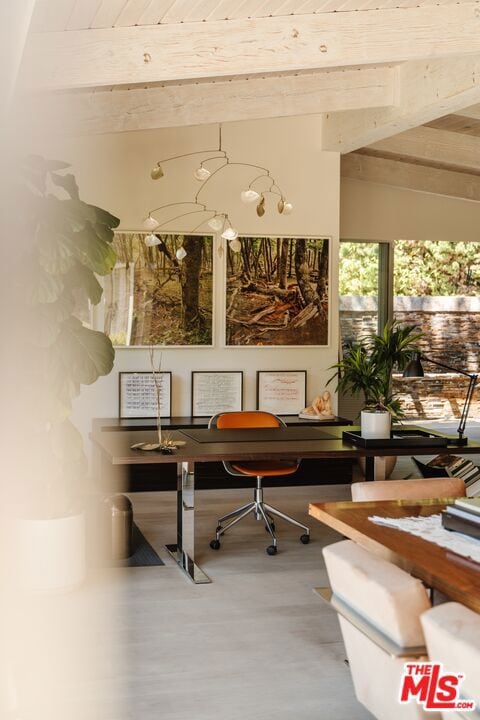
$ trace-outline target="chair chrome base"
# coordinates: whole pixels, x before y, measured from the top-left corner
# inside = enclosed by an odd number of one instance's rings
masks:
[[[216,530],[216,539],[211,541],[210,546],[214,549],[219,549],[220,545],[220,537],[227,531],[251,513],[253,513],[258,521],[263,520],[265,524],[265,528],[272,538],[272,544],[267,549],[267,553],[272,555],[277,553],[277,539],[274,531],[275,527],[273,515],[278,517],[304,530],[304,534],[300,538],[302,543],[307,544],[309,541],[309,528],[288,515],[271,506],[263,501],[263,489],[261,483],[262,478],[257,478],[257,486],[254,491],[254,500],[227,514],[219,518]],[[221,525],[226,521],[230,521],[226,526]]]

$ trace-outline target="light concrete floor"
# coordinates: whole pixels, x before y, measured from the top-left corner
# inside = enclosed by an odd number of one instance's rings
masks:
[[[131,496],[138,525],[166,563],[165,567],[135,568],[115,572],[116,581],[122,583],[119,649],[124,655],[126,677],[121,685],[123,716],[129,720],[209,720],[216,715],[224,720],[363,720],[371,717],[355,698],[335,613],[314,594],[313,587],[327,584],[321,549],[340,537],[306,515],[308,501],[349,498],[350,488],[346,486],[266,489],[269,502],[311,526],[312,540],[306,547],[299,542],[300,531],[278,520],[279,553],[272,558],[264,551],[269,542],[263,524],[250,517],[235,527],[223,542],[219,552],[209,548],[218,516],[251,499],[251,490],[217,490],[197,492],[196,558],[213,583],[195,586],[181,574],[162,546],[174,538],[175,497],[173,493],[144,493]]]

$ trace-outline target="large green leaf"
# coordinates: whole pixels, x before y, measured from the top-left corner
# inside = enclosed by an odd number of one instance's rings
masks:
[[[56,340],[60,332],[63,322],[69,318],[74,309],[74,299],[70,289],[64,291],[61,295],[55,302],[42,304],[38,306],[34,321],[30,330],[32,342],[41,347],[47,347],[53,344]]]
[[[51,159],[47,159],[40,155],[30,154],[23,159],[22,165],[22,169],[27,167],[39,172],[47,173],[48,172],[63,170],[69,168],[70,164],[65,162]]]
[[[79,199],[79,190],[75,178],[73,174],[60,175],[55,173],[50,174],[51,179],[54,184],[63,188],[68,194],[72,199]]]
[[[76,260],[74,265],[66,276],[65,282],[67,286],[72,289],[80,289],[92,304],[97,305],[100,301],[103,293],[103,289],[92,270]]]
[[[76,233],[73,239],[77,254],[82,263],[88,267],[94,272],[99,275],[105,275],[111,273],[116,263],[116,254],[113,248],[110,244],[99,238],[93,226],[88,222],[85,227],[81,232]]]
[[[63,236],[58,234],[49,227],[42,224],[39,228],[37,234],[38,260],[42,268],[48,273],[52,275],[64,275],[72,268],[76,261],[72,251],[63,240]]]
[[[89,218],[84,209],[85,204],[78,200],[72,199],[61,200],[53,194],[49,194],[42,198],[42,209],[40,214],[39,212],[40,219],[44,221],[47,226],[59,233],[67,235],[82,230],[85,226]]]
[[[101,223],[95,223],[94,226],[95,231],[98,236],[99,237],[106,242],[110,243],[113,242],[114,237],[114,233],[110,226],[105,225]]]
[[[47,181],[47,175],[53,171],[63,170],[69,167],[69,164],[61,161],[48,160],[38,155],[29,155],[23,159],[20,165],[20,173],[26,181],[43,195],[46,191]]]
[[[83,384],[91,384],[100,376],[108,374],[113,369],[114,355],[114,349],[108,337],[103,333],[85,328],[79,320],[73,317],[64,323],[57,343],[61,352],[63,360],[75,382]]]
[[[55,303],[60,297],[64,290],[64,283],[61,277],[47,273],[39,266],[37,271],[32,272],[30,289],[29,294],[31,304]]]
[[[121,220],[107,211],[103,209],[93,205],[87,205],[94,214],[95,222],[106,226],[112,228],[117,228]]]

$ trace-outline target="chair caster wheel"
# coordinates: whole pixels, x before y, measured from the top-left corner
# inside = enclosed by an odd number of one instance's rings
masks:
[[[271,529],[274,533],[275,529],[275,523],[271,522],[273,523],[270,523],[270,528],[269,530],[269,526],[267,525],[265,525],[265,530],[266,532],[270,532],[270,530]]]
[[[210,542],[210,548],[217,550],[220,548],[220,541],[215,539]]]
[[[223,528],[221,525],[218,525],[216,528],[216,532],[220,532]]]
[[[303,534],[300,538],[301,543],[304,544],[308,544],[310,540],[310,536],[307,534]]]
[[[272,556],[276,554],[277,554],[277,550],[276,546],[272,545],[271,545],[266,548],[267,555],[268,554]]]

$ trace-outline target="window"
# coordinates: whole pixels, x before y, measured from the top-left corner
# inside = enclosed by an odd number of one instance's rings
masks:
[[[379,331],[387,321],[391,304],[391,283],[392,269],[390,265],[391,254],[389,243],[355,241],[341,241],[340,246],[339,289],[340,299],[340,329],[342,344],[345,347],[366,333]]]
[[[422,343],[424,354],[454,367],[458,367],[476,373],[479,368],[480,310],[480,243],[433,241],[412,241],[400,240],[395,242],[394,293],[394,316],[402,322],[417,325],[424,335]],[[442,372],[438,367],[431,368],[436,373]]]

